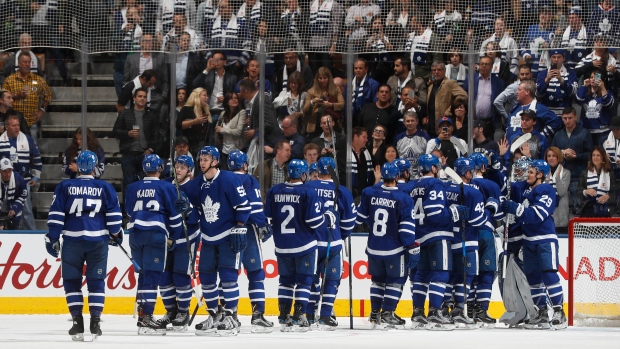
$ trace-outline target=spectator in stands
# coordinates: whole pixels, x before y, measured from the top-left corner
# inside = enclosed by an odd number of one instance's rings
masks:
[[[340,89],[343,95],[344,96],[345,96],[346,88],[346,80],[342,78],[338,77],[334,77],[333,81],[336,86]]]
[[[18,57],[19,70],[5,79],[2,89],[10,91],[13,95],[13,108],[17,111],[22,113],[28,125],[31,136],[36,143],[38,132],[38,126],[41,119],[46,111],[52,100],[52,90],[41,76],[35,74],[30,72],[31,62],[31,58],[29,53],[22,52]]]
[[[248,79],[255,83],[256,88],[260,89],[259,83],[260,83],[259,76],[260,78],[260,62],[256,59],[250,59],[245,69],[245,75],[242,79]],[[271,83],[268,78],[264,81],[265,85],[264,90],[266,95],[270,100],[272,97],[272,90]],[[238,93],[239,91],[239,84],[241,80],[235,85],[234,91]]]
[[[475,120],[473,127],[473,146],[474,152],[484,152],[484,150],[492,150],[499,154],[499,147],[497,143],[492,139],[486,138],[484,134],[484,127],[485,123],[481,120]]]
[[[317,72],[320,67],[333,67],[331,57],[336,51],[344,17],[344,10],[342,5],[336,0],[315,0],[311,2],[309,14],[309,26],[308,30],[309,38],[308,43],[306,48],[308,52],[308,59],[313,72]]]
[[[117,50],[120,51],[114,54],[113,75],[115,89],[117,97],[120,97],[123,85],[135,76],[140,74],[135,74],[124,82],[126,58],[130,52],[140,51],[142,46],[142,36],[145,35],[140,24],[142,21],[139,15],[136,7],[132,6],[119,10],[115,15],[115,28],[114,35],[117,42]],[[149,34],[149,38],[144,43],[151,51],[153,38]]]
[[[191,36],[190,45],[190,50],[195,51],[201,48],[201,43],[202,39],[194,29],[187,24],[187,19],[183,13],[175,13],[172,18],[173,22],[173,27],[165,35],[162,42],[161,51],[170,51],[170,44],[178,44],[178,42],[182,33],[187,32]],[[156,37],[161,38],[162,32],[158,32]]]
[[[329,115],[323,115],[320,120],[320,125],[322,132],[318,137],[312,139],[312,143],[317,145],[319,149],[319,157],[328,156],[336,158],[339,175],[339,178],[344,178],[341,176],[346,175],[346,157],[347,141],[345,135],[334,131],[333,135],[331,131],[335,126],[334,118]]]
[[[287,88],[282,91],[279,96],[274,99],[273,103],[275,108],[277,108],[278,120],[282,120],[285,116],[292,116],[300,125],[303,118],[303,108],[306,102],[307,96],[307,92],[304,92],[304,83],[303,78],[300,72],[296,71],[291,74],[287,86]]]
[[[230,153],[237,150],[243,150],[247,147],[247,142],[243,135],[243,130],[246,120],[246,111],[241,104],[241,100],[236,92],[229,92],[224,97],[223,105],[224,109],[216,124],[215,129],[217,145],[221,150],[221,163],[224,169],[228,169],[227,160]]]
[[[376,102],[367,104],[363,107],[358,117],[352,121],[355,126],[361,126],[365,128],[369,134],[373,132],[375,124],[382,124],[389,130],[395,130],[397,122],[394,118],[393,109],[391,104],[389,103],[391,90],[389,86],[384,84],[379,86]],[[392,143],[394,135],[386,135],[386,143]]]
[[[268,189],[278,184],[285,182],[288,172],[287,167],[291,154],[291,147],[288,141],[284,139],[282,139],[275,144],[275,157],[265,160],[263,164],[264,174],[264,182],[261,186],[261,197],[265,200]],[[254,170],[253,176],[257,178],[261,184],[259,176],[259,167]]]
[[[511,81],[511,76],[510,65],[508,61],[504,59],[501,55],[500,47],[498,43],[494,41],[487,43],[486,52],[486,56],[490,57],[493,63],[491,70],[491,74],[501,79],[506,87]]]
[[[174,159],[181,155],[187,155],[194,158],[192,154],[189,150],[189,143],[188,139],[184,136],[177,136],[174,142],[174,153],[172,158],[169,158],[162,174],[162,177],[165,178],[171,177],[171,168]],[[200,169],[196,167],[194,169],[194,173],[200,173]]]
[[[250,37],[256,33],[260,22],[264,22],[271,14],[272,9],[263,2],[259,0],[246,0],[238,9],[236,16],[239,28],[240,36],[246,38]]]
[[[507,86],[493,102],[494,106],[501,116],[502,118],[502,122],[505,123],[509,116],[508,114],[513,108],[518,106],[520,104],[517,100],[517,93],[516,93],[521,82],[532,79],[531,70],[529,66],[524,64],[519,66],[518,80]],[[494,139],[499,140],[504,138],[505,134],[505,129],[500,128],[496,128]]]
[[[489,138],[493,137],[495,129],[500,127],[501,123],[499,119],[499,115],[493,104],[493,102],[500,94],[504,89],[504,82],[498,77],[491,73],[494,64],[492,58],[488,56],[482,56],[479,61],[479,73],[474,75],[474,96],[475,120],[483,120],[485,123],[485,136]],[[468,90],[467,82],[463,89]]]
[[[565,65],[569,68],[574,69],[579,62],[589,53],[587,47],[592,46],[593,33],[584,26],[581,17],[581,6],[574,6],[570,8],[568,19],[569,26],[564,31],[561,37],[556,36],[556,40],[561,39],[560,47],[565,50]]]
[[[450,111],[455,123],[454,128],[454,135],[458,138],[465,140],[469,139],[468,134],[467,104],[465,100],[457,99],[452,103]]]
[[[418,120],[421,117],[426,117],[427,114],[424,106],[418,103],[418,99],[415,95],[414,89],[410,87],[403,87],[401,91],[400,101],[397,108],[393,108],[392,115],[393,119],[397,120],[396,123],[395,134],[397,135],[405,131],[406,127],[404,123],[404,116],[407,111],[412,111],[416,113]]]
[[[347,35],[349,40],[354,46],[355,51],[361,50],[369,34],[367,30],[370,28],[373,17],[379,15],[381,12],[381,8],[369,0],[360,0],[359,4],[353,5],[349,7],[345,20],[345,26],[346,28],[345,35]]]
[[[213,123],[213,118],[209,110],[208,102],[209,98],[206,90],[200,87],[192,91],[185,106],[182,108],[176,121],[176,128],[182,130],[184,136],[189,140],[190,150],[193,154],[198,154],[199,150],[203,147],[210,144],[209,141]]]
[[[374,16],[371,23],[370,35],[366,41],[365,46],[365,51],[368,52],[369,59],[367,63],[369,71],[369,75],[381,83],[384,83],[393,75],[392,56],[390,52],[394,51],[394,47],[391,42],[389,37],[386,33],[383,26],[383,18],[380,16]]]
[[[22,113],[17,111],[13,109],[13,105],[14,101],[12,93],[6,90],[0,90],[0,134],[4,132],[7,119],[9,115],[15,115],[19,118],[20,122],[20,130],[25,130],[24,133],[29,134],[29,129],[27,124],[24,118]]]
[[[459,27],[462,20],[462,15],[454,8],[454,4],[452,0],[444,0],[436,7],[433,19],[437,33],[443,37],[450,41],[454,39],[454,34],[459,30],[455,30],[455,27]]]
[[[276,140],[284,139],[288,141],[291,147],[290,159],[303,159],[303,149],[306,142],[305,138],[298,133],[297,120],[287,115],[282,121],[282,135]],[[273,154],[274,150],[272,146],[266,144],[265,149],[265,154]]]
[[[620,28],[620,13],[611,0],[600,0],[599,5],[594,8],[591,13],[588,28],[590,31],[596,35],[600,35],[611,38],[618,35]]]
[[[429,138],[428,134],[421,129],[418,128],[419,123],[419,119],[417,115],[414,111],[409,110],[405,112],[403,119],[406,131],[397,135],[394,141],[397,151],[401,157],[409,160],[411,165],[410,171],[411,178],[417,178],[418,174],[418,167],[417,163],[419,156],[426,153],[426,148]]]
[[[459,86],[463,86],[468,78],[468,67],[463,64],[463,53],[453,50],[448,54],[448,58],[450,62],[446,67],[446,78],[457,81]]]
[[[521,55],[526,62],[531,65],[532,73],[533,78],[537,78],[539,71],[545,69],[549,63],[549,55],[547,50],[550,46],[550,42],[553,37],[555,37],[555,29],[553,26],[551,21],[553,17],[550,11],[550,9],[545,7],[541,9],[539,16],[539,23],[531,25],[528,29],[521,46],[523,48]]]
[[[62,169],[63,173],[71,178],[74,178],[79,175],[79,170],[76,163],[76,159],[82,149],[82,128],[78,127],[75,132],[69,146],[64,152]],[[98,162],[97,166],[94,170],[94,177],[98,179],[103,175],[105,168],[105,157],[103,149],[94,133],[87,127],[87,149],[93,152],[97,155]]]
[[[319,153],[319,147],[317,144],[313,143],[307,143],[304,147],[304,160],[310,165],[317,162],[319,157],[318,155]]]
[[[607,71],[607,82],[619,81],[620,77],[620,72],[616,69],[617,61],[614,56],[609,52],[608,39],[600,35],[596,35],[593,40],[593,52],[582,58],[575,68],[575,72],[578,78],[582,77],[585,79],[589,77],[593,71]],[[606,86],[608,90],[616,91],[617,87],[613,84]]]
[[[359,115],[363,106],[370,103],[376,102],[378,93],[379,83],[374,79],[368,75],[368,63],[364,58],[359,58],[354,63],[354,77],[351,83],[351,89],[353,108],[353,119],[355,120]]]
[[[375,179],[371,153],[366,148],[368,140],[367,130],[363,127],[353,127],[353,137],[351,145],[352,157],[351,169],[352,175],[351,191],[354,198],[358,198],[366,187],[373,186]],[[341,183],[346,181],[346,175],[341,177]]]
[[[61,49],[61,35],[64,35],[65,29],[62,20],[63,15],[59,13],[57,1],[45,0],[47,1],[34,1],[29,4],[33,13],[31,19],[30,28],[35,47],[46,47],[50,54],[49,55],[54,62],[64,85],[68,87],[71,83],[69,79],[68,72],[65,62],[64,56]],[[42,52],[46,52],[44,48]]]
[[[149,107],[154,111],[160,111],[163,104],[167,104],[170,89],[168,67],[165,56],[156,52],[152,52],[153,44],[153,37],[149,34],[144,34],[140,41],[141,43],[141,51],[128,55],[125,61],[123,82],[124,86],[133,81],[135,87],[139,87],[135,79],[140,80],[140,86],[148,85],[148,79],[146,79],[146,83],[142,84],[140,77],[146,70],[153,70],[156,74],[155,83],[148,87],[150,96],[150,102]],[[123,97],[130,99],[130,94]]]
[[[232,7],[228,0],[221,0],[219,4],[215,19],[211,28],[205,34],[205,43],[207,48],[213,50],[223,50],[224,56],[226,60],[225,64],[229,72],[234,75],[239,76],[243,75],[243,68],[247,63],[249,59],[249,52],[244,49],[244,39],[242,35],[239,31],[239,27],[236,16],[232,12]],[[218,51],[207,51],[206,56],[207,60]]]
[[[186,31],[180,36],[178,47],[179,45],[177,58],[175,66],[176,74],[176,78],[175,85],[177,89],[183,87],[190,89],[192,89],[193,80],[200,72],[203,67],[203,60],[200,54],[197,52],[190,51],[190,44],[191,36]]]
[[[316,126],[322,116],[326,114],[330,115],[334,120],[336,124],[336,129],[342,129],[343,125],[343,113],[345,102],[343,95],[333,82],[333,77],[329,69],[325,67],[318,68],[312,88],[309,89],[304,107],[304,116],[302,124],[302,133],[311,139],[319,135],[320,129]]]
[[[611,131],[607,139],[603,145],[610,159],[612,168],[615,172],[617,180],[620,180],[620,117],[613,117],[610,123],[610,127]]]
[[[411,71],[411,60],[407,57],[401,56],[394,59],[394,75],[388,79],[387,83],[390,87],[392,92],[390,102],[394,106],[399,106],[401,99],[402,89],[409,86],[414,92],[418,104],[426,106],[428,92],[426,82],[421,78],[415,77]]]
[[[7,158],[3,158],[0,162],[0,215],[4,218],[0,222],[0,230],[19,230],[22,215],[22,211],[27,200],[29,191],[26,180],[18,173],[14,172],[12,162]]]
[[[122,110],[117,118],[113,128],[113,132],[115,136],[119,141],[119,151],[122,155],[121,160],[121,166],[123,174],[123,196],[124,196],[128,185],[138,180],[142,170],[142,161],[145,155],[151,154],[155,154],[160,143],[157,138],[158,124],[158,120],[157,116],[147,109],[147,91],[145,87],[141,87],[136,89],[133,95],[133,108]]]
[[[455,99],[460,99],[467,100],[467,93],[454,80],[446,79],[446,68],[444,63],[436,61],[432,65],[432,87],[428,89],[427,107],[428,117],[422,120],[422,126],[432,138],[437,136],[436,128],[439,120],[446,115]]]
[[[313,86],[313,73],[309,66],[299,60],[298,53],[289,48],[284,54],[284,65],[278,71],[275,77],[276,91],[279,95],[284,90],[286,90],[289,77],[293,72],[297,71],[301,73],[305,87],[301,91],[307,91]]]
[[[517,90],[517,97],[518,105],[512,108],[506,124],[507,128],[505,138],[509,140],[521,127],[521,113],[528,110],[534,110],[536,115],[536,121],[535,129],[550,140],[555,133],[561,128],[562,124],[560,119],[542,103],[538,103],[535,98],[536,88],[535,82],[531,80],[521,82]]]
[[[578,215],[578,211],[581,207],[581,195],[578,195],[577,190],[580,175],[585,168],[593,146],[590,132],[577,122],[576,110],[572,107],[566,107],[562,113],[562,119],[564,127],[555,134],[551,146],[559,148],[562,152],[563,164],[563,168],[571,172],[571,181],[569,187],[569,192],[571,193],[573,213]]]
[[[399,0],[393,2],[393,6],[387,15],[386,20],[386,27],[388,27],[390,31],[393,31],[403,33],[403,31],[406,27],[408,23],[409,15],[413,13],[412,7],[413,3],[407,0]],[[399,26],[402,30],[398,30]]]
[[[281,134],[281,130],[278,126],[277,119],[274,106],[269,98],[264,97],[264,102],[261,106],[258,90],[253,82],[249,80],[243,80],[240,84],[240,91],[239,95],[246,103],[246,126],[243,135],[247,141],[251,141],[248,152],[253,151],[258,157],[258,141],[260,110],[264,109],[264,132],[260,135],[263,137],[266,144],[273,142]],[[257,157],[253,158],[249,156],[249,163],[251,168],[255,168],[251,165],[257,164]]]
[[[234,91],[238,78],[233,74],[226,72],[225,67],[227,60],[226,55],[220,51],[216,51],[208,61],[205,70],[194,78],[192,86],[194,90],[199,87],[205,89],[209,97],[208,106],[211,114],[216,120],[223,109],[224,95]]]
[[[518,71],[518,60],[519,52],[517,43],[506,29],[504,18],[498,17],[495,21],[494,26],[495,32],[487,39],[483,42],[480,48],[480,56],[487,55],[488,49],[488,44],[493,41],[499,45],[499,50],[495,48],[493,50],[497,51],[501,50],[500,58],[508,62],[510,75],[509,79],[513,79],[517,77]],[[506,87],[508,84],[506,81],[505,83]]]
[[[131,109],[133,100],[131,99],[135,97],[135,91],[139,88],[144,88],[147,92],[147,103],[146,108],[150,110],[151,106],[152,97],[151,93],[158,79],[156,71],[152,69],[145,70],[138,76],[124,85],[116,105],[117,112],[120,113],[126,109]]]
[[[308,14],[303,12],[297,0],[285,0],[285,6],[280,17],[279,27],[282,32],[280,35],[280,39],[286,47],[290,47],[291,48],[302,56],[305,56],[304,52],[305,52],[302,36],[306,32],[305,28],[307,24],[307,20]]]
[[[174,15],[181,14],[186,18],[189,27],[194,27],[194,23],[196,8],[195,0],[159,0],[156,16],[156,23],[155,30],[159,33],[167,33],[173,29],[174,25],[174,21],[173,19]]]
[[[411,15],[408,28],[408,38],[405,44],[404,51],[409,52],[410,58],[410,62],[412,62],[411,70],[415,77],[419,77],[426,81],[430,78],[430,71],[433,67],[429,66],[432,61],[432,43],[434,39],[432,27],[426,25],[431,23],[423,19],[426,15],[419,13],[415,15]]]
[[[610,210],[617,202],[617,191],[618,186],[616,181],[615,174],[611,169],[610,161],[603,147],[599,145],[594,147],[591,153],[587,168],[583,170],[580,176],[578,190],[578,194],[584,198],[585,202],[580,211],[580,217],[610,217]]]
[[[29,33],[22,33],[19,37],[18,45],[21,49],[16,52],[12,52],[4,59],[4,63],[0,71],[0,85],[2,85],[7,77],[17,72],[19,68],[18,59],[19,55],[23,52],[28,54],[31,58],[31,67],[30,71],[35,74],[42,76],[43,74],[43,67],[39,59],[32,51],[32,39]]]
[[[275,56],[274,52],[281,52],[282,48],[280,43],[270,32],[268,22],[264,20],[258,23],[255,34],[253,34],[253,44],[252,42],[254,52],[250,53],[252,58],[256,63],[254,64],[259,65],[258,61],[261,48],[264,45],[266,53],[265,54],[265,91],[269,93],[269,97],[271,98],[271,81],[273,81],[275,74]],[[254,68],[255,74],[258,75],[258,68]]]
[[[385,139],[388,132],[385,126],[380,124],[376,124],[373,130],[371,138],[366,146],[369,150],[373,159],[373,165],[376,166],[383,158],[384,160],[385,150],[388,144],[385,143]]]
[[[12,166],[17,169],[17,173],[28,183],[28,192],[23,211],[23,226],[25,230],[35,230],[35,222],[32,207],[32,197],[31,193],[38,184],[41,176],[42,164],[40,153],[38,148],[32,137],[20,131],[20,122],[18,116],[12,115],[7,118],[6,131],[0,135],[0,158],[6,158],[11,160]],[[22,61],[20,57],[20,69]],[[25,58],[30,56],[21,56]]]
[[[539,72],[536,83],[537,87],[537,93],[538,101],[546,106],[560,118],[563,109],[571,104],[573,96],[576,94],[578,86],[575,73],[572,69],[563,66],[565,51],[560,49],[553,49],[549,51],[551,63],[551,69],[544,69]]]
[[[494,1],[488,0],[475,0],[471,10],[471,16],[470,27],[474,30],[473,32],[474,36],[478,38],[474,45],[476,45],[484,38],[488,37],[494,31],[494,24],[500,10]]]
[[[602,145],[608,137],[610,131],[609,127],[612,116],[614,103],[614,98],[612,92],[606,89],[605,74],[601,73],[592,72],[590,78],[584,80],[583,85],[579,87],[576,98],[577,102],[582,105],[581,124],[590,132],[592,139],[594,145]]]
[[[467,143],[462,139],[453,136],[453,131],[454,129],[452,119],[444,116],[439,122],[437,129],[438,137],[429,139],[426,148],[426,154],[430,154],[434,149],[439,149],[446,158],[446,164],[451,167],[456,159],[459,157],[467,155]]]
[[[553,186],[556,192],[556,207],[553,214],[556,230],[560,227],[560,231],[566,232],[566,227],[568,226],[569,214],[569,194],[568,190],[571,179],[571,174],[569,170],[565,169],[562,165],[563,158],[561,149],[552,146],[548,148],[545,154],[545,160],[549,165],[551,170],[545,179],[544,182]]]

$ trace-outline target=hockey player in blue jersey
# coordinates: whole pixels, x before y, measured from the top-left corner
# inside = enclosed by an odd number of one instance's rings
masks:
[[[263,210],[263,206],[259,184],[257,180],[252,176],[247,174],[248,166],[248,159],[246,154],[237,150],[230,153],[227,160],[228,168],[236,174],[241,180],[251,207],[251,213],[247,223],[248,230],[247,235],[247,246],[243,252],[242,259],[243,267],[247,272],[248,282],[248,291],[251,305],[253,309],[251,323],[252,327],[251,332],[256,333],[268,333],[273,331],[273,323],[264,318],[265,306],[265,289],[264,285],[265,273],[263,267],[263,263],[261,242],[267,241],[273,235],[273,230],[271,226],[267,221]]]
[[[503,166],[502,161],[499,156],[496,152],[492,150],[484,151],[484,155],[487,157],[489,166],[486,167],[486,171],[483,171],[483,175],[488,179],[494,182],[500,187],[500,191],[503,197],[507,195],[507,179],[504,173],[506,170]]]
[[[402,158],[396,158],[393,162],[399,170],[398,175],[397,187],[401,190],[410,195],[417,180],[412,180],[411,178],[410,169],[411,165],[409,160]]]
[[[463,226],[462,220],[454,223],[454,238],[452,242],[453,268],[449,285],[454,285],[454,307],[449,315],[456,324],[463,324],[470,328],[474,326],[474,319],[469,317],[464,311],[464,307],[470,287],[481,266],[478,261],[479,237],[488,234],[492,237],[494,228],[484,207],[485,201],[480,188],[472,184],[476,166],[474,161],[468,158],[458,158],[454,164],[454,168],[463,183],[462,187],[452,182],[446,184],[447,201],[449,205],[463,205],[467,208],[469,217],[465,220],[465,233],[461,230]],[[467,275],[464,286],[464,271]],[[464,266],[463,259],[464,253],[466,260]],[[491,275],[491,284],[492,286],[493,275]],[[465,242],[463,240],[463,234],[465,234]],[[446,292],[447,296],[452,292]],[[495,260],[494,254],[491,259]]]
[[[241,178],[233,173],[219,169],[220,154],[216,147],[210,146],[205,146],[198,153],[202,175],[192,180],[188,185],[188,198],[191,204],[200,210],[200,227],[202,234],[202,243],[199,267],[199,275],[206,304],[209,315],[206,320],[196,325],[196,335],[204,335],[215,334],[222,336],[238,335],[240,325],[234,316],[237,309],[239,296],[238,279],[238,271],[241,267],[242,252],[247,244],[246,233],[248,229],[246,225],[251,213],[251,208]],[[218,303],[218,275],[220,280],[224,299],[226,304],[221,315],[217,317]]]
[[[449,319],[443,315],[441,309],[446,285],[449,281],[450,273],[452,269],[452,254],[449,248],[454,237],[453,230],[453,222],[458,221],[462,218],[467,219],[467,207],[459,205],[448,208],[444,183],[437,177],[442,165],[436,156],[429,154],[424,154],[418,160],[418,165],[422,176],[415,185],[411,195],[414,201],[414,213],[417,240],[421,245],[420,260],[417,271],[410,273],[414,309],[412,319],[412,329],[424,329],[428,325],[431,329],[450,330],[454,328]],[[429,294],[429,301],[430,305],[428,319],[424,313],[424,306],[427,293]]]
[[[86,150],[77,156],[76,163],[80,174],[77,178],[64,180],[56,187],[48,218],[48,232],[45,236],[46,248],[49,254],[57,258],[61,250],[59,238],[63,235],[61,260],[62,264],[62,275],[67,304],[72,317],[73,325],[69,332],[74,341],[83,341],[84,325],[82,312],[84,303],[82,292],[82,278],[84,265],[86,262],[86,282],[89,292],[88,299],[90,314],[90,331],[94,338],[101,335],[100,319],[105,299],[105,278],[107,274],[108,244],[115,246],[122,243],[123,233],[121,228],[122,216],[115,189],[105,181],[94,179],[93,175],[99,161],[93,152]]]
[[[158,180],[163,168],[163,162],[156,154],[150,154],[143,157],[142,168],[146,175],[143,180],[132,183],[127,188],[125,208],[131,219],[127,226],[130,231],[129,238],[132,257],[142,269],[138,278],[138,302],[141,308],[140,320],[138,322],[138,335],[165,335],[165,327],[156,322],[153,317],[153,313],[156,301],[159,282],[165,267],[167,252],[174,253],[175,243],[183,235],[181,215],[176,212],[175,204],[177,200],[177,193],[175,187],[170,183]]]
[[[563,308],[563,292],[558,273],[559,260],[558,255],[558,242],[553,219],[553,212],[555,208],[556,194],[552,186],[543,182],[550,170],[549,165],[543,160],[533,160],[528,170],[527,181],[528,186],[523,193],[523,202],[517,202],[509,199],[503,202],[502,207],[506,213],[514,214],[517,221],[522,224],[523,238],[523,254],[524,270],[531,289],[531,294],[539,313],[526,324],[525,328],[533,329],[566,328],[567,322]],[[549,319],[546,301],[547,293],[553,308],[553,318]]]
[[[363,190],[357,212],[357,224],[366,223],[370,228],[366,252],[368,259],[368,272],[371,276],[372,284],[370,289],[371,307],[370,321],[373,329],[394,328],[400,328],[404,329],[405,321],[395,314],[409,270],[416,267],[420,257],[420,248],[416,240],[416,225],[414,220],[413,203],[411,197],[398,189],[397,184],[399,169],[394,163],[385,163],[381,169],[383,185],[369,187]]]
[[[166,315],[157,321],[163,328],[172,323],[174,331],[186,331],[189,318],[189,308],[192,295],[191,275],[196,255],[197,243],[200,235],[199,222],[199,217],[194,207],[188,207],[183,218],[185,222],[184,231],[180,238],[175,241],[175,249],[167,255],[164,271],[159,281],[159,288],[162,301],[166,310]],[[178,185],[178,190],[186,195],[188,190],[188,184],[191,179],[194,169],[194,161],[189,155],[179,155],[174,162],[174,168],[171,172],[177,178],[166,178],[165,181]],[[187,238],[189,238],[189,251],[187,244]]]
[[[269,189],[266,200],[265,211],[267,218],[271,220],[274,230],[274,241],[279,275],[278,304],[280,313],[278,317],[282,332],[296,331],[305,332],[311,328],[306,316],[313,276],[317,273],[317,235],[327,236],[324,213],[320,198],[315,190],[304,183],[307,177],[308,165],[304,160],[292,159],[288,166],[288,173],[289,181],[277,185]],[[295,299],[293,316],[289,315]]]
[[[355,226],[356,209],[351,192],[342,185],[338,186],[337,203],[334,203],[335,193],[335,185],[328,168],[336,169],[336,163],[332,157],[321,157],[317,163],[319,176],[318,180],[312,181],[307,185],[315,189],[324,209],[330,211],[330,221],[326,220],[327,228],[316,233],[318,248],[317,272],[314,276],[310,299],[307,308],[307,318],[311,325],[315,318],[315,305],[320,311],[317,324],[320,329],[327,330],[334,330],[338,325],[336,318],[331,316],[343,270],[342,246],[344,240],[348,237]],[[325,270],[323,295],[319,305],[319,300],[321,291],[319,277]],[[330,236],[324,235],[326,231]],[[336,222],[331,225],[332,221]]]

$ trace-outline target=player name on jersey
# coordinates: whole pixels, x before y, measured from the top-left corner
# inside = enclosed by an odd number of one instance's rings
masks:
[[[319,197],[331,198],[333,199],[335,195],[334,194],[334,190],[328,189],[321,189],[317,188],[316,190]]]
[[[71,195],[80,195],[97,196],[101,196],[102,190],[102,188],[84,187],[75,187],[71,186],[69,187],[68,188],[68,194]]]
[[[137,191],[137,198],[155,197],[155,189],[142,189]]]
[[[380,198],[375,197],[371,198],[371,205],[375,205],[387,207],[391,208],[395,208],[395,204],[396,202],[397,201],[384,198]]]
[[[274,197],[275,202],[286,202],[299,203],[300,197],[299,195],[287,194],[275,194]]]
[[[423,187],[419,187],[414,189],[413,189],[411,193],[411,197],[420,196],[424,196],[425,194],[425,188]]]

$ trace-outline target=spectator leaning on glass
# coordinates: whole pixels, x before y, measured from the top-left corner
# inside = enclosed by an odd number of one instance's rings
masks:
[[[187,102],[180,112],[176,122],[176,129],[183,129],[183,135],[188,138],[190,147],[190,152],[194,154],[198,154],[199,150],[207,144],[212,123],[212,117],[209,111],[207,90],[199,87],[193,90],[189,97]]]
[[[81,151],[83,142],[82,137],[82,128],[78,127],[75,132],[69,147],[65,151],[63,158],[63,164],[62,169],[63,173],[71,178],[74,178],[79,175],[79,170],[76,163],[76,159]],[[94,168],[93,173],[94,178],[98,179],[103,175],[105,167],[105,157],[104,152],[95,134],[87,127],[87,149],[91,151],[97,155],[98,163],[96,167]]]
[[[565,169],[562,165],[563,158],[561,149],[554,147],[549,147],[546,151],[544,160],[550,165],[550,171],[544,182],[551,185],[556,190],[556,207],[553,216],[556,228],[556,229],[561,228],[565,231],[568,225],[569,215],[569,195],[568,188],[570,184],[571,174],[569,170]]]
[[[591,154],[587,169],[582,172],[579,181],[578,193],[585,198],[585,202],[582,206],[580,213],[581,217],[610,217],[610,208],[617,203],[617,186],[614,172],[611,169],[610,161],[607,154],[602,146],[595,146]]]

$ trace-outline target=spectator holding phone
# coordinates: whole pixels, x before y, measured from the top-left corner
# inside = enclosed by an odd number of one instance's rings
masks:
[[[591,73],[590,78],[584,80],[583,85],[578,89],[576,98],[578,103],[582,105],[581,120],[583,127],[590,131],[594,145],[602,145],[608,137],[610,130],[609,126],[611,121],[614,98],[612,92],[607,90],[605,82],[607,76],[601,71],[595,71]]]
[[[536,93],[539,102],[544,104],[560,118],[562,114],[562,110],[571,104],[573,95],[576,93],[578,86],[575,72],[571,69],[563,66],[565,51],[561,49],[554,49],[550,51],[551,68],[539,72],[536,82]]]

